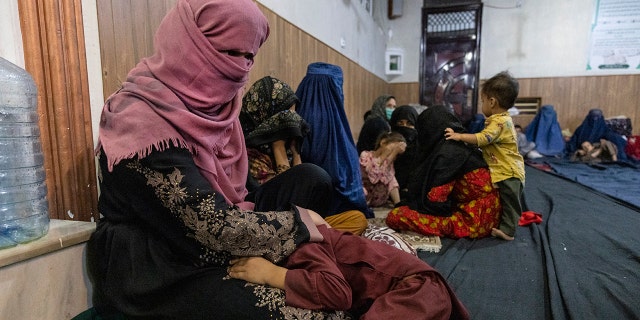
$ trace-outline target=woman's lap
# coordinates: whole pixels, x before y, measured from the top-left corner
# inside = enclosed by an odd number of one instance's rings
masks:
[[[285,314],[294,315],[313,315],[320,319],[335,315],[288,307],[284,306],[285,298],[284,291],[260,285],[249,284],[244,281],[228,278],[226,266],[200,266],[185,263],[186,259],[174,255],[163,241],[140,231],[136,232],[136,227],[119,225],[115,226],[103,226],[95,232],[90,241],[87,255],[90,278],[94,284],[94,306],[98,309],[114,308],[133,319],[204,319],[208,318],[223,319],[283,319]],[[343,318],[345,314],[337,313],[337,319]]]

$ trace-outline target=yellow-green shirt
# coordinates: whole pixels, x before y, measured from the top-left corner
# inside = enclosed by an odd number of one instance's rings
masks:
[[[485,128],[480,132],[475,134],[477,139],[478,145],[482,150],[483,156],[489,167],[493,184],[513,177],[520,179],[524,184],[525,178],[524,160],[518,151],[517,142],[517,136],[512,119],[508,112],[491,115],[485,121]]]

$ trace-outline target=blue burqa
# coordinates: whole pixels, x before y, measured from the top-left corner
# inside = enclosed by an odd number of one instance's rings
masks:
[[[337,195],[334,199],[331,215],[349,210],[358,210],[364,213],[367,218],[373,218],[373,211],[367,206],[364,194],[359,162],[359,157],[344,110],[343,79],[342,69],[338,66],[319,62],[308,65],[307,73],[297,88],[296,95],[300,100],[296,110],[300,116],[307,121],[310,127],[310,132],[303,141],[301,156],[303,161],[315,164],[326,170],[332,178]]]
[[[606,125],[605,119],[601,109],[591,109],[581,124],[576,130],[569,141],[566,145],[566,151],[567,155],[571,155],[580,148],[582,143],[586,141],[593,143],[598,142],[602,139],[608,140],[616,145],[618,150],[617,151],[618,160],[626,160],[627,158],[625,151],[627,141],[620,135],[614,132],[611,128]]]
[[[469,123],[468,128],[468,133],[478,133],[482,131],[484,129],[485,125],[485,121],[486,119],[484,115],[480,113],[476,113],[473,118]]]
[[[547,156],[554,156],[563,154],[565,147],[565,143],[560,125],[557,119],[557,114],[552,105],[546,105],[541,107],[541,108],[532,121],[527,127],[525,133],[528,141],[532,141],[535,142],[535,149],[541,154]]]

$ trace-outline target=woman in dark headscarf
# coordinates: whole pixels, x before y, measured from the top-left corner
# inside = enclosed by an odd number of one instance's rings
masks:
[[[457,132],[465,132],[464,126],[445,106],[433,106],[421,113],[417,120],[418,141],[415,162],[416,169],[412,172],[407,195],[388,215],[386,221],[389,227],[400,230],[408,230],[424,234],[456,238],[467,237],[473,238],[491,235],[491,229],[498,226],[501,212],[501,208],[498,190],[493,187],[488,167],[478,149],[459,141],[445,140],[444,133],[446,128],[451,127]]]
[[[580,148],[585,141],[592,143],[600,142],[600,139],[604,139],[611,142],[617,146],[617,160],[626,160],[627,158],[625,151],[624,152],[627,142],[622,136],[616,133],[606,125],[605,119],[601,109],[591,109],[581,124],[576,130],[567,143],[565,149],[565,156],[570,157]]]
[[[415,107],[406,105],[395,108],[391,116],[390,121],[392,131],[402,134],[406,142],[406,149],[404,153],[398,155],[398,156],[394,162],[395,176],[399,186],[401,199],[406,191],[406,190],[411,172],[415,167],[414,156],[415,158],[416,140],[418,134],[415,128],[418,116],[418,113]]]
[[[93,286],[93,310],[104,318],[116,318],[118,313],[126,318],[147,319],[263,319],[317,317],[345,317],[343,312],[316,312],[286,306],[285,291],[228,278],[229,260],[235,256],[262,256],[273,262],[282,262],[302,243],[315,239],[318,231],[314,219],[322,219],[313,211],[289,205],[280,208],[261,206],[261,199],[256,199],[257,206],[245,201],[248,166],[247,154],[238,115],[241,107],[242,91],[253,63],[253,58],[269,33],[268,21],[254,2],[249,0],[178,0],[176,5],[160,23],[154,41],[155,53],[139,62],[129,73],[121,88],[107,99],[101,115],[99,138],[96,150],[100,168],[100,196],[98,207],[102,216],[87,245],[87,270]],[[302,177],[319,183],[317,188],[329,191],[307,194],[310,201],[328,201],[331,190],[330,177],[324,172],[310,169]]]
[[[278,203],[290,203],[316,211],[334,228],[360,235],[366,228],[368,223],[362,213],[351,211],[334,214],[330,212],[331,197],[334,193],[324,196],[314,188],[318,182],[313,179],[300,179],[306,167],[313,166],[315,171],[324,170],[312,164],[302,162],[300,154],[302,140],[309,132],[309,128],[305,120],[295,112],[295,107],[299,100],[289,85],[276,78],[266,76],[254,83],[244,96],[240,119],[245,137],[249,162],[249,175],[247,184],[250,192],[246,199],[256,202],[257,207],[271,207]],[[327,200],[317,201],[309,201],[308,199],[292,198],[291,189],[298,190],[297,195]],[[254,181],[253,188],[249,187],[250,181]]]
[[[303,140],[302,161],[316,164],[326,170],[332,178],[337,194],[332,205],[331,213],[337,213],[354,210],[364,213],[367,218],[373,218],[373,212],[366,204],[361,177],[358,153],[351,132],[344,109],[344,98],[342,89],[343,81],[342,69],[338,66],[320,62],[316,62],[309,65],[305,76],[298,87],[296,94],[301,101],[296,111],[309,123],[312,132]]]

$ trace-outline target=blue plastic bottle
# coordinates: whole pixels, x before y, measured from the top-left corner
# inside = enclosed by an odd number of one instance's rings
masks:
[[[31,241],[40,238],[48,232],[50,222],[48,209],[47,190],[45,181],[44,158],[42,151],[38,121],[37,104],[37,89],[31,75],[23,69],[0,57],[0,249]]]

